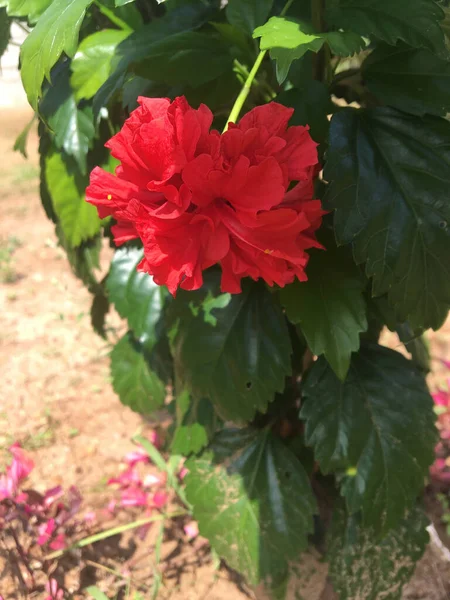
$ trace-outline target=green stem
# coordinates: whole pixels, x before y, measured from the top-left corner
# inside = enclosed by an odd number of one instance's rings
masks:
[[[227,131],[230,122],[236,123],[244,104],[247,99],[257,73],[265,57],[267,50],[260,51],[254,64],[233,106],[224,129],[223,132]],[[281,13],[280,16],[284,17],[294,0],[288,0]]]
[[[105,16],[114,24],[122,30],[131,33],[133,30],[128,24],[119,17],[110,9],[101,4],[98,0],[94,0],[94,4],[104,16]]]
[[[60,557],[67,552],[74,549],[81,548],[86,546],[108,538],[142,526],[151,523],[168,519],[170,519],[188,514],[186,510],[179,510],[167,514],[157,515],[139,520],[106,530],[80,540],[65,549],[56,551],[45,556],[44,559],[49,560],[55,559]]]

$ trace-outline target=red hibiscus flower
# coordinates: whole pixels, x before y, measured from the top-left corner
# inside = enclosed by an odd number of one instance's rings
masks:
[[[112,229],[117,245],[138,237],[144,245],[144,257],[138,268],[152,275],[157,284],[166,285],[174,295],[178,287],[189,290],[198,289],[203,283],[202,271],[217,263],[222,267],[222,292],[240,293],[242,278],[263,279],[270,285],[284,286],[295,279],[306,280],[305,270],[308,260],[307,249],[320,246],[314,237],[323,217],[320,201],[313,199],[313,180],[318,170],[317,146],[304,126],[287,127],[294,110],[273,102],[252,110],[223,134],[210,129],[214,116],[204,104],[197,110],[190,107],[183,96],[175,100],[139,98],[140,105],[125,123],[121,131],[106,144],[113,156],[120,160],[115,176],[99,168],[93,169],[86,199],[97,207],[101,218],[111,215],[118,222]]]

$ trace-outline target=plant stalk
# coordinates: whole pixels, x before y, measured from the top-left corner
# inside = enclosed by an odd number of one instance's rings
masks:
[[[142,519],[100,532],[91,536],[81,539],[70,546],[64,549],[53,552],[45,556],[43,560],[52,560],[60,557],[67,552],[76,549],[81,548],[94,543],[139,527],[147,524],[186,515],[188,512],[184,510],[179,510],[171,513],[158,515]]]
[[[230,122],[236,123],[244,104],[247,99],[257,73],[268,51],[264,50],[260,51],[252,68],[233,106],[224,129],[223,132],[227,131]],[[285,16],[287,12],[294,0],[288,0],[280,14],[281,17]]]
[[[100,3],[99,0],[94,0],[93,4],[97,7],[100,12],[109,19],[109,20],[123,31],[131,33],[133,30],[126,22],[116,15],[115,15],[113,11]]]

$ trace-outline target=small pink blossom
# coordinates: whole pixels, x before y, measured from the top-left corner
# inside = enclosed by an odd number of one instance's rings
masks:
[[[130,486],[122,491],[121,498],[121,504],[123,507],[136,506],[146,506],[148,501],[147,494],[139,487]]]
[[[59,485],[46,491],[44,495],[44,499],[43,501],[44,505],[46,508],[50,507],[53,503],[64,495],[63,487]]]
[[[199,532],[198,523],[195,521],[191,521],[191,522],[185,525],[183,529],[188,539],[191,540],[195,539],[199,534]]]
[[[160,437],[156,431],[152,430],[147,436],[148,440],[158,449],[160,449],[162,444],[162,441]]]
[[[147,488],[152,487],[156,485],[160,485],[165,482],[163,482],[163,477],[152,474],[149,474],[144,477],[142,484],[144,488]]]
[[[110,485],[118,484],[122,488],[132,485],[140,485],[140,478],[138,474],[132,466],[122,472],[118,477],[110,478],[107,483]]]
[[[86,523],[91,524],[95,522],[97,517],[96,518],[96,513],[93,511],[89,511],[84,514],[83,519]]]
[[[152,501],[152,505],[156,508],[160,509],[162,508],[167,504],[169,497],[168,493],[165,491],[158,491],[153,494]]]
[[[19,486],[27,477],[34,467],[34,463],[32,459],[28,457],[18,443],[16,442],[8,449],[12,455],[12,461],[6,470],[6,474],[0,476],[0,501],[9,498],[13,498],[18,491]]]
[[[48,594],[44,600],[63,600],[64,596],[63,590],[59,587],[57,582],[53,577],[46,583],[45,588]]]
[[[179,473],[179,479],[182,481],[188,473],[188,469],[186,467],[182,467]]]
[[[128,453],[124,457],[124,461],[132,467],[141,462],[146,463],[151,462],[148,455],[143,448],[139,448]]]
[[[61,550],[65,548],[66,546],[66,541],[64,533],[60,533],[50,542],[49,547],[53,550]]]
[[[38,526],[38,537],[37,542],[40,546],[47,544],[56,529],[55,520],[52,518]]]

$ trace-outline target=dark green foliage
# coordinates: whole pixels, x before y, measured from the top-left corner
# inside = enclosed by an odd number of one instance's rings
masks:
[[[305,439],[307,444],[313,446],[316,459],[323,473],[338,472],[343,476],[341,492],[346,498],[348,510],[352,514],[362,510],[364,524],[380,534],[385,534],[398,523],[416,499],[433,458],[433,451],[436,435],[432,400],[427,389],[424,377],[413,365],[397,352],[377,345],[365,345],[353,358],[349,373],[344,383],[340,382],[326,362],[320,358],[311,369],[303,391],[305,400],[300,415],[305,421]]]
[[[326,522],[316,512],[316,492],[322,505],[337,505],[328,541],[330,577],[341,600],[397,600],[427,542],[424,519],[414,507],[432,461],[435,440],[434,415],[424,379],[430,363],[423,331],[441,326],[450,306],[450,109],[450,10],[447,3],[430,0],[328,0],[324,1],[230,0],[225,8],[219,0],[103,0],[109,13],[90,0],[0,0],[0,56],[7,44],[11,19],[20,19],[35,27],[21,49],[21,75],[30,102],[39,117],[41,201],[74,273],[92,293],[92,327],[112,345],[111,372],[114,389],[124,404],[146,415],[167,405],[175,420],[169,431],[171,453],[188,456],[187,496],[203,533],[221,558],[255,584],[262,581],[276,600],[285,598],[289,574],[310,542],[322,541]],[[101,246],[111,244],[114,219],[99,220],[96,209],[84,201],[90,171],[98,165],[113,173],[117,163],[103,146],[137,105],[137,96],[166,97],[185,95],[191,105],[208,104],[214,115],[213,127],[221,131],[261,49],[266,52],[243,107],[243,112],[274,99],[294,109],[290,125],[309,127],[324,169],[314,193],[327,211],[319,237],[325,250],[311,250],[306,282],[296,281],[281,290],[247,280],[240,295],[221,294],[215,266],[206,272],[203,289],[193,292],[179,291],[175,299],[137,268],[144,254],[139,240],[116,250],[108,269]],[[376,345],[384,326],[396,331],[412,359]],[[113,308],[126,320],[128,332],[117,344],[104,319]],[[15,146],[25,157],[31,122],[18,137]],[[350,109],[342,99],[357,102]]]

